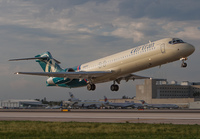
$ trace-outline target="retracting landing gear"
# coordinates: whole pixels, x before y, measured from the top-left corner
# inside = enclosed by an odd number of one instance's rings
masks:
[[[183,68],[187,67],[187,63],[184,62],[188,59],[186,58],[182,58],[180,59],[182,62],[181,67],[183,67]]]
[[[94,91],[96,89],[96,85],[94,84],[89,84],[88,83],[87,88],[89,91]]]
[[[119,86],[115,84],[115,80],[114,82],[111,86],[111,88],[110,86],[111,91],[118,91],[119,90]]]

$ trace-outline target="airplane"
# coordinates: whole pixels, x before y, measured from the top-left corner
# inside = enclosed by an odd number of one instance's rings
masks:
[[[74,95],[70,92],[69,92],[71,99],[68,100],[70,101],[66,101],[66,103],[73,107],[77,107],[88,108],[99,108],[104,105],[104,102],[99,101],[95,100],[86,100],[82,101],[79,99],[74,97]]]
[[[132,73],[140,71],[147,69],[169,63],[174,61],[181,60],[182,62],[181,67],[187,67],[186,61],[188,56],[192,54],[195,50],[194,46],[178,38],[165,38],[160,40],[152,42],[150,41],[146,44],[121,52],[99,59],[70,68],[63,69],[59,66],[60,62],[52,57],[51,53],[47,51],[44,53],[31,58],[11,59],[8,61],[31,60],[35,60],[39,63],[42,68],[44,72],[16,72],[15,74],[35,75],[42,76],[47,76],[48,78],[46,82],[47,86],[57,86],[62,87],[73,88],[87,86],[87,89],[94,91],[96,88],[96,84],[105,82],[114,81],[110,88],[112,92],[120,90],[118,84],[124,79],[127,83],[131,78],[132,80],[139,79],[150,79],[150,77],[139,76]]]
[[[104,96],[104,101],[105,103],[104,104],[108,106],[111,106],[117,108],[119,107],[124,108],[130,107],[135,108],[141,108],[144,106],[140,103],[137,103],[137,104],[133,102],[116,103],[110,102],[109,102],[106,96]]]
[[[165,108],[172,109],[177,109],[180,107],[178,105],[174,104],[149,104],[144,101],[145,100],[139,100],[142,102],[143,106],[149,109],[151,108],[156,109],[154,108],[159,109]]]
[[[70,99],[67,101],[65,101],[65,106],[67,103],[67,106],[75,106],[75,104],[79,104],[77,103],[81,102],[81,100],[77,98],[75,98],[73,94],[70,92],[69,91]],[[82,106],[81,104],[80,106]]]

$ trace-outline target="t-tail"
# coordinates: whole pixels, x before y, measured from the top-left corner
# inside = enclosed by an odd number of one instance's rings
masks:
[[[148,105],[144,100],[140,100],[143,105]]]
[[[35,56],[35,58],[39,58],[35,60],[37,61],[35,62],[38,62],[42,68],[44,72],[58,72],[62,70],[60,66],[59,67],[60,62],[53,58],[50,52],[49,53],[48,51],[40,55]]]
[[[105,104],[109,104],[109,102],[106,96],[104,96],[104,102]]]
[[[80,99],[74,97],[74,96],[70,91],[69,94],[71,98],[70,100],[73,102],[80,102],[82,100],[78,100]]]
[[[44,72],[57,72],[62,71],[62,68],[59,66],[60,62],[52,57],[51,53],[47,51],[48,52],[42,53],[44,54],[36,55],[36,56],[32,58],[27,58],[15,59],[11,59],[8,61],[13,61],[28,60],[34,60],[35,58],[36,62],[38,62],[42,68]]]

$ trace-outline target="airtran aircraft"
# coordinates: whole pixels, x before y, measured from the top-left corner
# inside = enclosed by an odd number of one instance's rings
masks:
[[[194,46],[188,43],[187,43],[180,39],[176,38],[167,38],[152,42],[150,41],[146,44],[121,52],[103,58],[70,68],[63,69],[59,66],[60,62],[52,57],[51,52],[46,52],[31,58],[11,59],[9,61],[27,60],[31,60],[35,59],[39,63],[42,68],[44,72],[16,72],[15,74],[37,75],[40,76],[47,76],[48,78],[46,82],[47,86],[55,86],[72,88],[86,86],[88,90],[96,90],[96,84],[105,82],[114,81],[110,88],[113,91],[118,91],[119,89],[118,83],[119,85],[122,80],[129,81],[131,78],[132,80],[139,79],[145,79],[150,77],[139,76],[132,73],[136,72],[157,66],[160,66],[167,63],[179,60],[183,61],[182,62],[181,67],[186,67],[187,65],[186,61],[188,56],[192,54],[195,50]]]

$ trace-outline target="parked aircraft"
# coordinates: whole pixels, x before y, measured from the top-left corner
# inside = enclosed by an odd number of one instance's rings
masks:
[[[86,86],[88,90],[96,90],[96,85],[94,84],[106,82],[113,81],[113,83],[110,88],[113,91],[118,91],[119,87],[116,83],[120,84],[121,80],[129,81],[131,78],[132,80],[139,79],[145,79],[150,77],[145,77],[136,75],[131,73],[136,72],[157,66],[160,66],[167,63],[179,60],[183,61],[181,67],[186,67],[187,65],[185,62],[188,56],[192,54],[195,50],[194,46],[188,43],[187,43],[180,39],[176,38],[167,38],[152,42],[150,40],[149,43],[112,55],[93,61],[80,65],[70,68],[63,69],[59,66],[60,62],[52,57],[49,51],[31,58],[13,59],[8,60],[10,61],[27,60],[31,60],[35,59],[39,63],[42,68],[44,72],[16,72],[16,74],[36,75],[41,76],[45,76],[49,77],[46,82],[47,86],[55,86],[72,88]]]
[[[65,102],[68,104],[73,107],[88,108],[99,108],[104,105],[104,102],[99,101],[95,100],[86,100],[82,101],[79,99],[74,97],[74,95],[70,92],[69,92],[71,99],[68,100],[70,101]]]
[[[107,106],[111,106],[115,108],[120,108],[118,107],[123,108],[131,107],[134,108],[143,108],[143,105],[141,103],[137,103],[137,104],[133,102],[116,103],[110,102],[109,102],[106,96],[104,96],[104,99],[105,103],[103,103]]]
[[[164,108],[171,109],[177,109],[180,107],[178,105],[174,104],[149,104],[144,101],[145,100],[140,100],[142,103],[144,107],[149,108],[151,108],[155,109],[153,108],[160,109]]]

